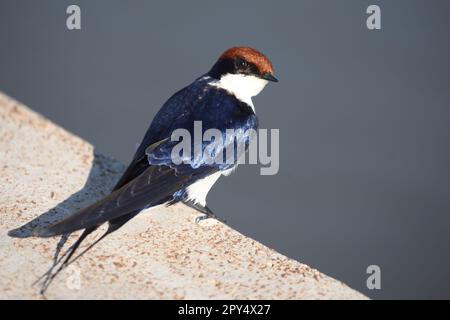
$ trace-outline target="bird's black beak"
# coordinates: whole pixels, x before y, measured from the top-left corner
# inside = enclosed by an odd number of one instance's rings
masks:
[[[265,73],[267,74],[264,74],[260,77],[263,79],[274,82],[278,82],[278,80],[274,75],[270,73]]]

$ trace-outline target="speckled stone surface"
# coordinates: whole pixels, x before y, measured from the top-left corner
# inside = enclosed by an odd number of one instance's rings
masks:
[[[199,214],[182,204],[167,208],[162,207],[146,210],[107,238],[58,276],[47,292],[46,298],[51,299],[293,299],[365,299],[366,297],[342,283],[294,260],[288,258],[241,234],[216,220],[208,219],[196,224],[195,219]],[[38,286],[33,284],[51,265],[59,237],[45,239],[30,237],[32,228],[37,225],[54,221],[94,201],[109,191],[124,169],[123,164],[95,152],[90,144],[75,136],[0,92],[0,299],[41,299]],[[70,236],[65,248],[81,233],[77,232]],[[103,229],[89,237],[87,242],[93,242]],[[14,237],[8,236],[8,231],[13,230]]]

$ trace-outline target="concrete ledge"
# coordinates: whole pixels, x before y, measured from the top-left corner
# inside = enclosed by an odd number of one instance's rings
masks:
[[[157,208],[144,211],[118,231],[109,236],[92,250],[59,275],[47,292],[47,298],[54,299],[249,299],[367,299],[364,295],[306,265],[286,257],[215,220],[208,219],[197,225],[193,222],[199,214],[181,204],[168,208]],[[51,266],[59,238],[40,239],[30,237],[30,231],[36,225],[59,219],[107,194],[124,169],[124,165],[95,151],[91,145],[61,128],[0,92],[0,299],[40,299],[39,288],[31,284]],[[88,243],[100,235],[101,231],[88,238]],[[8,231],[15,228],[14,238],[7,235]],[[73,241],[79,233],[70,235],[69,242]]]

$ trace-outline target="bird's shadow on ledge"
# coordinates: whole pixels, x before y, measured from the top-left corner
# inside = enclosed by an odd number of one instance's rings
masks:
[[[33,230],[38,227],[42,227],[63,219],[74,212],[88,206],[109,193],[125,168],[121,163],[106,156],[94,152],[94,157],[90,171],[84,186],[78,191],[74,193],[69,197],[52,208],[18,228],[9,231],[8,235],[15,238],[27,238],[33,236]]]

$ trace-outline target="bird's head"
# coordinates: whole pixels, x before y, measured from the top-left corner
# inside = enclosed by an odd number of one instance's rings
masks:
[[[262,53],[252,48],[246,47],[234,47],[227,50],[222,54],[209,72],[210,76],[218,80],[219,86],[233,93],[242,100],[246,100],[258,94],[265,86],[269,81],[278,82],[274,75],[273,67],[271,61]]]

